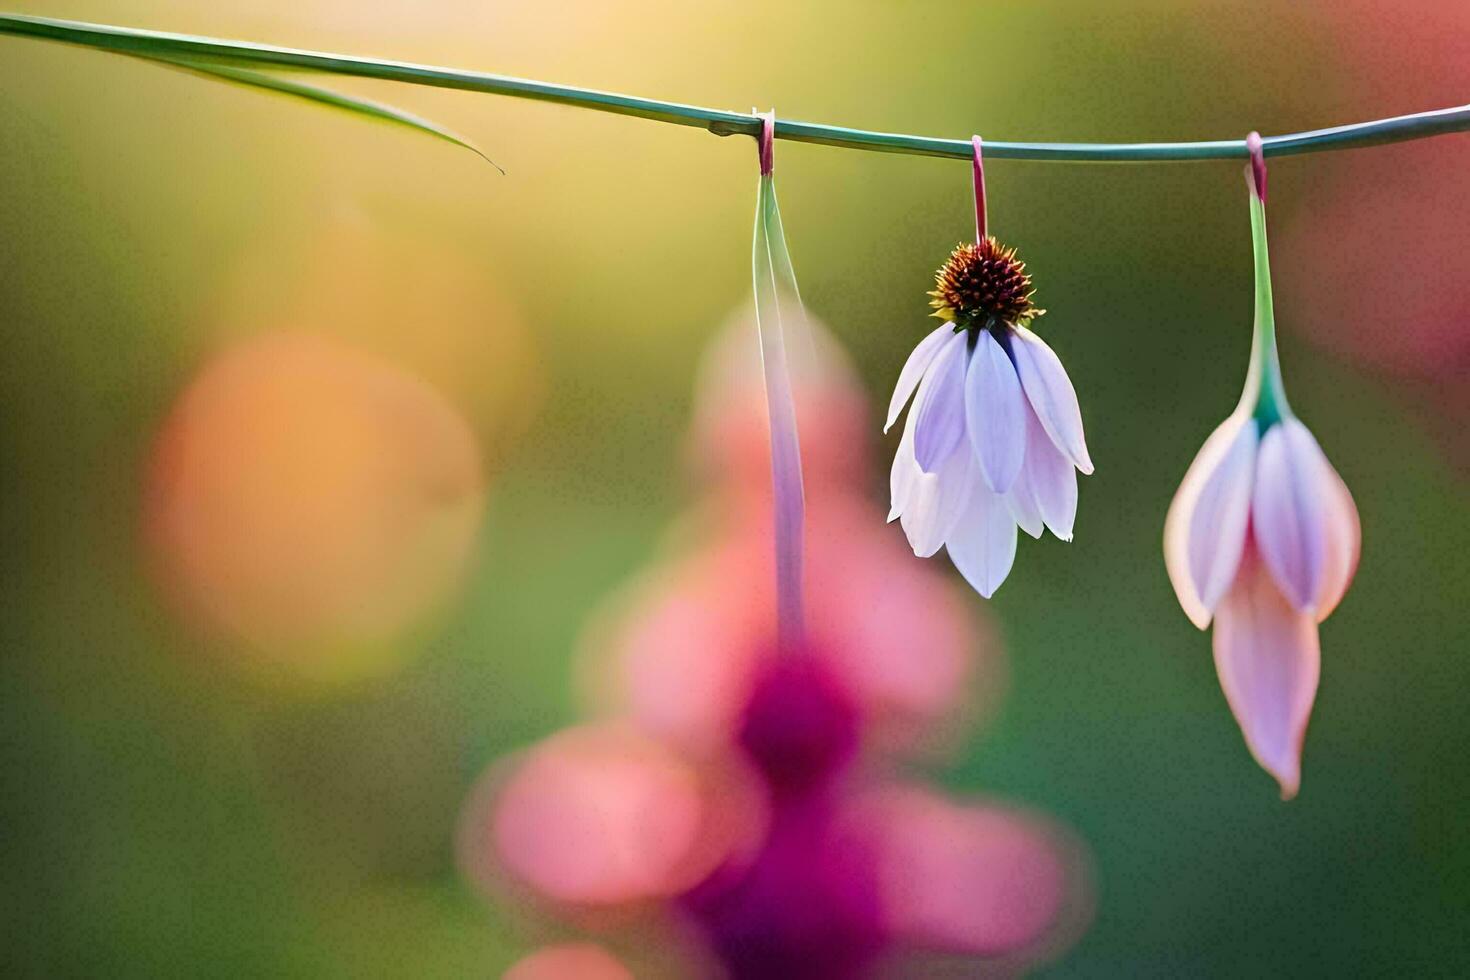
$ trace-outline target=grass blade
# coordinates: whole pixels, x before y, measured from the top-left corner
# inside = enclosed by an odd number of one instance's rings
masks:
[[[279,77],[265,72],[230,64],[201,60],[128,52],[130,56],[205,77],[269,91],[347,112],[371,119],[405,127],[440,139],[471,151],[504,174],[504,170],[470,141],[424,118],[382,103],[343,94],[313,85]]]

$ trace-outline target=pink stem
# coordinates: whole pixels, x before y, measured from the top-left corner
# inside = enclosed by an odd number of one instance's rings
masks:
[[[1246,143],[1250,156],[1250,166],[1254,189],[1258,197],[1264,202],[1266,197],[1267,175],[1262,138],[1258,132],[1253,131],[1246,137]]]
[[[774,166],[774,132],[775,122],[774,111],[759,114],[762,122],[762,129],[759,141],[760,174],[764,176],[773,174]]]
[[[982,154],[982,138],[975,134],[972,138],[973,156],[973,179],[975,203],[975,212],[976,244],[983,242],[987,234],[987,211]]]

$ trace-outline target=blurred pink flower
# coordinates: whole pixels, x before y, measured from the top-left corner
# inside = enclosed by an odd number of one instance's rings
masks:
[[[827,659],[852,691],[875,737],[883,744],[912,746],[962,707],[976,708],[999,693],[1004,674],[1003,657],[993,630],[943,575],[905,559],[904,547],[882,532],[873,505],[851,494],[832,494],[812,507],[807,535],[808,631],[815,654]],[[770,572],[771,535],[769,516],[735,498],[718,507],[719,528],[704,548],[654,568],[596,619],[583,641],[590,672],[586,684],[613,710],[624,711],[648,730],[697,748],[727,743],[760,665],[774,655],[775,599]]]
[[[1047,821],[998,805],[962,805],[890,776],[893,750],[920,747],[969,708],[971,689],[995,696],[1002,656],[990,629],[942,574],[910,561],[859,493],[869,458],[862,435],[867,403],[832,341],[815,324],[797,379],[821,378],[818,394],[797,384],[798,411],[824,406],[826,424],[801,423],[809,463],[807,547],[808,631],[802,647],[777,651],[770,480],[764,460],[764,423],[754,346],[723,340],[703,372],[692,445],[699,469],[717,481],[708,503],[681,528],[679,547],[594,619],[583,639],[583,682],[601,706],[604,720],[555,735],[487,776],[464,809],[460,857],[466,873],[493,892],[530,898],[585,929],[629,924],[629,914],[672,938],[659,945],[685,972],[731,977],[837,978],[864,975],[886,958],[924,951],[1030,962],[1075,935],[1087,891],[1077,846]]]

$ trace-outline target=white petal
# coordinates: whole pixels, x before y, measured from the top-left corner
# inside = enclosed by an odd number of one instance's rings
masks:
[[[964,407],[964,380],[967,364],[966,335],[962,333],[947,341],[926,374],[915,400],[913,411],[916,415],[914,451],[919,466],[927,473],[934,473],[965,436]]]
[[[1316,598],[1316,621],[1321,622],[1334,610],[1346,591],[1357,569],[1361,545],[1361,531],[1359,517],[1354,501],[1347,487],[1330,463],[1326,463],[1331,479],[1324,481],[1327,491],[1324,495],[1323,504],[1327,517],[1327,562],[1320,589]]]
[[[1205,606],[1198,592],[1190,569],[1189,540],[1194,510],[1204,484],[1214,471],[1244,425],[1251,421],[1248,414],[1234,414],[1218,426],[1205,441],[1187,471],[1170,505],[1164,527],[1164,551],[1167,571],[1177,597],[1186,614],[1199,629],[1207,628],[1211,620],[1211,609]]]
[[[912,493],[912,487],[922,472],[914,458],[913,449],[913,432],[915,425],[915,413],[909,413],[906,419],[900,443],[895,455],[890,474],[891,509],[887,519],[890,523],[901,515]]]
[[[954,332],[953,324],[946,322],[922,339],[910,354],[901,371],[890,403],[884,429],[885,433],[889,431],[942,347],[947,335]]]
[[[989,330],[981,330],[971,359],[965,386],[965,413],[967,433],[979,459],[981,475],[990,489],[1002,494],[1009,490],[1021,468],[1025,449],[1025,399],[1013,364]]]
[[[1280,782],[1283,800],[1292,798],[1299,788],[1301,751],[1319,680],[1320,658],[1318,628],[1311,614],[1293,609],[1251,547],[1247,549],[1236,580],[1217,610],[1213,641],[1215,662],[1222,688],[1254,758]]]
[[[1071,542],[1078,500],[1077,474],[1072,462],[1055,445],[1045,431],[1035,413],[1028,404],[1026,414],[1027,440],[1025,466],[1025,476],[1033,491],[1043,520],[1058,539]]]
[[[1021,529],[1034,538],[1039,538],[1045,528],[1045,521],[1040,503],[1030,473],[1031,466],[1028,458],[1023,464],[1021,471],[1004,498],[1012,516]],[[1065,461],[1069,471],[1074,472],[1069,462]]]
[[[952,562],[982,597],[989,598],[1004,581],[1012,567],[1017,545],[1017,526],[1002,498],[988,490],[981,481],[977,481],[965,514],[948,537],[946,546]]]
[[[1189,571],[1199,600],[1206,610],[1213,610],[1234,581],[1246,540],[1256,461],[1258,424],[1250,418],[1238,430],[1218,463],[1202,482],[1188,529],[1188,553]]]
[[[937,473],[921,473],[916,480],[901,516],[901,524],[917,557],[929,557],[936,553],[964,514],[971,495],[971,488],[979,484],[976,462],[967,445],[960,445],[940,466]]]
[[[1258,456],[1252,508],[1252,533],[1263,560],[1288,600],[1300,610],[1313,610],[1323,588],[1328,562],[1328,518],[1323,503],[1331,488],[1331,469],[1311,433],[1297,420],[1290,417],[1271,427],[1262,438]]]
[[[1073,462],[1082,473],[1091,474],[1094,468],[1087,450],[1080,411],[1074,388],[1059,358],[1043,340],[1027,328],[1017,326],[1011,334],[1011,348],[1017,372],[1026,396],[1052,440]]]

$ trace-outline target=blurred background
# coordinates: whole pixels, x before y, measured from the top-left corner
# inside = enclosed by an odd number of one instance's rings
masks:
[[[712,346],[747,324],[756,155],[748,140],[528,102],[334,79],[329,84],[422,113],[472,138],[509,172],[423,136],[100,53],[0,37],[0,918],[7,975],[495,976],[539,945],[594,938],[644,974],[670,970],[657,928],[554,913],[471,868],[477,793],[518,752],[606,714],[614,683],[589,647],[612,647],[629,589],[733,542],[765,540],[737,457],[714,477],[700,447],[743,448],[706,415]],[[1026,257],[1048,314],[1040,325],[1078,387],[1098,473],[1083,481],[1075,544],[1023,541],[1011,580],[984,604],[939,560],[913,572],[898,528],[882,526],[888,455],[879,409],[926,320],[931,272],[971,227],[969,171],[962,163],[777,144],[784,222],[808,309],[829,327],[846,394],[807,450],[853,452],[831,511],[869,537],[916,597],[942,595],[955,631],[912,641],[932,655],[912,698],[853,685],[926,733],[887,735],[935,794],[1014,800],[1062,827],[1074,914],[1047,956],[984,968],[1058,976],[1463,975],[1470,970],[1470,765],[1467,473],[1470,407],[1470,135],[1397,146],[1273,161],[1270,220],[1283,361],[1292,400],[1356,495],[1366,539],[1356,585],[1323,630],[1324,666],[1298,800],[1286,805],[1248,755],[1216,682],[1208,641],[1178,610],[1160,556],[1162,516],[1195,450],[1235,403],[1245,368],[1252,300],[1246,197],[1236,164],[1080,165],[994,161],[987,168],[992,230]],[[1470,6],[1455,1],[919,3],[412,3],[9,0],[14,11],[444,64],[808,120],[922,134],[1051,140],[1172,140],[1292,131],[1463,103],[1470,95]],[[684,779],[661,745],[630,747],[653,799]],[[924,685],[967,692],[939,724]],[[889,638],[880,679],[909,663]],[[812,491],[814,525],[837,494]]]

